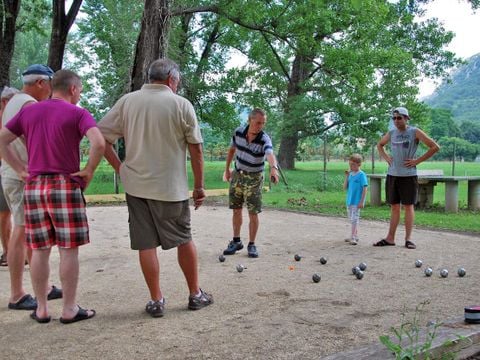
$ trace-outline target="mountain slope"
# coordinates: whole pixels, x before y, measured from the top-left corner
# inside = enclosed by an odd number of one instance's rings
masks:
[[[440,85],[431,96],[427,98],[423,101],[433,108],[442,108],[451,110],[455,120],[460,122],[466,120],[476,121],[480,122],[480,69],[480,53],[468,59],[468,64],[462,66],[453,73],[450,83],[445,82]]]

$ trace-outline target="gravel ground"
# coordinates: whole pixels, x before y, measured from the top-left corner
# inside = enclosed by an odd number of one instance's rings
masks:
[[[9,310],[3,305],[0,310],[0,325],[2,329],[0,344],[2,359],[249,359],[318,359],[330,354],[377,342],[380,335],[389,333],[390,327],[402,325],[402,314],[411,319],[421,301],[431,301],[420,315],[423,322],[462,317],[464,306],[480,304],[480,263],[478,259],[480,240],[478,236],[419,229],[414,230],[415,251],[402,247],[403,228],[399,232],[398,244],[394,247],[374,248],[371,244],[386,235],[387,223],[362,221],[360,229],[361,239],[359,245],[353,246],[343,241],[350,228],[346,219],[293,213],[266,209],[261,215],[261,226],[258,238],[259,259],[249,259],[244,250],[220,263],[218,256],[231,237],[231,211],[223,206],[209,205],[192,212],[193,232],[199,255],[201,287],[214,295],[215,305],[192,313],[186,309],[188,294],[184,279],[176,260],[176,251],[160,251],[162,289],[167,300],[165,317],[158,319],[151,318],[143,311],[149,296],[138,264],[137,253],[129,249],[127,211],[125,206],[90,207],[88,211],[91,227],[91,244],[80,249],[81,274],[77,300],[81,306],[97,309],[97,317],[67,326],[59,322],[61,301],[50,301],[51,323],[42,326],[30,319],[27,312]],[[8,303],[9,281],[7,268],[0,268],[0,302]],[[351,273],[351,267],[365,261],[368,267],[362,280],[357,280]],[[51,262],[51,279],[58,285],[58,252],[53,250]],[[428,279],[422,274],[426,265],[434,268],[434,275]],[[455,274],[459,266],[466,267],[467,275],[461,279]],[[445,280],[439,276],[439,269],[446,267],[451,272]],[[320,274],[322,280],[315,284],[311,278],[314,273]],[[248,267],[241,274],[235,270],[238,263]],[[424,266],[419,269],[414,266],[416,259],[422,259]],[[28,270],[24,286],[31,292]],[[318,259],[324,255],[328,260],[327,264],[321,265]],[[304,257],[298,262],[294,260],[295,253]],[[244,238],[248,229],[244,226]]]

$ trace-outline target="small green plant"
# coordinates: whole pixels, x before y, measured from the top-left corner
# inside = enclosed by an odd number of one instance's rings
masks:
[[[437,330],[443,324],[440,322],[429,322],[426,326],[424,338],[421,334],[424,330],[420,324],[420,316],[423,310],[430,302],[430,300],[425,300],[416,306],[415,312],[412,320],[406,320],[405,310],[402,314],[402,323],[399,328],[393,327],[390,329],[395,336],[396,342],[388,335],[383,335],[379,337],[381,343],[387,347],[395,356],[397,360],[414,360],[420,358],[427,360],[431,360],[432,356],[431,351],[433,342],[437,335]],[[446,340],[441,346],[446,349],[455,344],[458,340],[466,342],[471,342],[471,340],[462,336],[457,335],[457,339],[453,340]],[[456,354],[445,350],[441,355],[441,360],[454,360]]]

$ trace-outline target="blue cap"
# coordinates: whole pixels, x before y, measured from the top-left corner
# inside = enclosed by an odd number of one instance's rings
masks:
[[[49,77],[53,77],[54,73],[54,71],[49,67],[45,65],[39,64],[33,64],[28,67],[22,74],[23,76],[28,75],[44,75]]]

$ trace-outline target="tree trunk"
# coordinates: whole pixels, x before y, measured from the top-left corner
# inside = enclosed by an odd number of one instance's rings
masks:
[[[298,137],[296,133],[292,135],[284,135],[281,139],[278,160],[281,167],[287,169],[295,169],[295,161],[296,151],[298,143]]]
[[[300,127],[291,111],[291,105],[297,96],[302,95],[304,91],[301,86],[308,76],[308,70],[311,64],[306,56],[297,54],[293,62],[291,74],[288,86],[287,100],[284,112],[285,121],[281,131],[282,136],[280,144],[278,159],[280,166],[286,169],[295,169],[295,163],[296,151],[298,143],[298,132]]]
[[[0,11],[0,29],[1,33],[0,50],[0,91],[6,86],[10,85],[10,66],[14,51],[16,28],[16,21],[20,7],[20,0],[16,1],[8,0],[3,0]]]
[[[48,65],[55,71],[60,70],[62,67],[64,54],[68,33],[75,20],[83,0],[74,0],[67,14],[65,12],[65,0],[54,0],[52,6],[53,13],[52,18],[52,27],[50,44],[49,48]]]
[[[169,9],[171,0],[145,0],[145,3],[140,33],[137,42],[131,77],[130,91],[134,91],[140,89],[142,85],[146,82],[147,76],[147,71],[150,64],[157,59],[166,57],[168,46],[169,21],[170,17]]]

